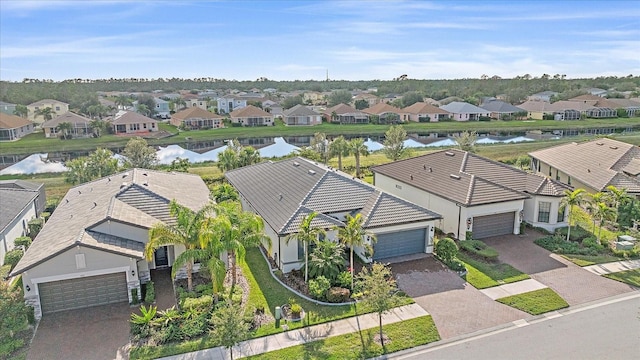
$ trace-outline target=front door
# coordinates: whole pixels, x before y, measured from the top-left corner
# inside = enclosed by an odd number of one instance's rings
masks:
[[[159,247],[155,252],[155,266],[158,267],[164,267],[168,266],[168,264],[167,247],[165,246],[163,247]]]

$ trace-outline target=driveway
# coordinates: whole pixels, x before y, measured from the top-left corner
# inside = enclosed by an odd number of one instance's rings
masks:
[[[61,312],[45,315],[40,322],[28,353],[27,360],[47,360],[51,359],[78,360],[101,360],[122,359],[129,358],[122,355],[121,348],[129,344],[129,319],[133,309],[126,303],[122,303]]]
[[[483,241],[497,250],[501,261],[507,263],[528,274],[534,279],[551,288],[564,298],[571,305],[581,304],[635,290],[628,285],[596,275],[533,243],[534,240],[545,235],[534,230],[528,229],[525,235],[509,235],[483,239]]]
[[[494,301],[466,282],[456,273],[449,270],[431,256],[423,259],[391,264],[399,286],[432,316],[442,338],[446,339],[530,317],[530,315]]]

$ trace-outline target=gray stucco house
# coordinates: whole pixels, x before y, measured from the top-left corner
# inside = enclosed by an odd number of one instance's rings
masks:
[[[177,255],[184,251],[184,247],[170,245],[158,248],[150,262],[143,258],[143,251],[148,238],[148,230],[158,222],[170,223],[174,221],[169,212],[168,205],[172,199],[196,212],[209,202],[209,190],[199,176],[182,173],[172,173],[138,169],[132,169],[77,186],[69,190],[10,276],[22,275],[26,303],[34,307],[36,317],[40,318],[48,313],[105,304],[132,301],[132,289],[137,289],[140,297],[140,284],[150,280],[152,269],[171,266]]]

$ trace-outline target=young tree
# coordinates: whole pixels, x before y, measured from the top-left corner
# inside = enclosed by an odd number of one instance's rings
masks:
[[[367,309],[378,314],[379,324],[379,334],[382,347],[384,348],[384,338],[382,324],[382,315],[383,315],[399,304],[396,282],[390,269],[383,264],[377,263],[373,263],[371,270],[364,268],[358,277],[358,287],[362,292],[362,298],[361,303]]]
[[[564,196],[561,202],[561,208],[569,208],[567,237],[566,240],[569,241],[570,239],[570,235],[573,215],[573,211],[575,206],[580,206],[584,200],[584,196],[585,190],[583,189],[576,189],[572,191],[570,190],[564,190]]]
[[[56,113],[53,109],[49,107],[44,107],[46,108],[41,108],[37,110],[36,110],[34,114],[36,118],[40,116],[42,116],[45,122],[46,121],[51,120]]]
[[[153,147],[149,146],[146,140],[140,137],[136,137],[129,140],[122,154],[122,155],[126,157],[126,166],[130,168],[141,168],[150,169],[154,167],[158,160],[156,151]]]
[[[216,203],[220,203],[226,201],[239,201],[239,195],[235,188],[227,182],[219,184],[212,189],[211,194],[213,198]]]
[[[179,157],[171,161],[170,167],[170,171],[182,172],[187,173],[191,164],[188,158],[181,158]]]
[[[245,340],[249,337],[249,332],[250,328],[248,323],[244,319],[243,307],[233,305],[229,299],[225,304],[221,305],[214,313],[211,322],[213,326],[212,335],[219,343],[230,351],[230,359],[233,360],[233,347]]]
[[[2,353],[11,354],[16,348],[21,346],[22,343],[18,341],[17,333],[23,330],[27,327],[27,308],[24,302],[24,299],[19,287],[12,287],[10,283],[0,279],[0,314],[3,314],[0,317],[0,349],[3,349]]]
[[[356,178],[360,178],[361,175],[360,170],[360,155],[366,156],[370,155],[368,149],[364,143],[364,138],[356,138],[349,141],[350,153],[355,156],[356,172]]]
[[[241,148],[238,154],[238,161],[239,167],[249,166],[250,165],[259,163],[261,160],[260,152],[251,146],[246,146]]]
[[[371,240],[371,245],[377,240],[373,233],[369,232],[363,228],[363,220],[361,214],[359,213],[354,216],[347,214],[346,217],[346,222],[344,227],[338,227],[338,238],[340,242],[349,248],[350,254],[351,291],[353,290],[354,278],[354,247],[369,245],[365,239],[367,237]]]
[[[467,151],[471,153],[475,153],[476,149],[475,148],[475,143],[477,140],[477,134],[475,131],[471,132],[467,131],[464,131],[459,134],[454,136],[454,139],[457,143],[460,150]]]
[[[314,137],[311,140],[311,148],[318,153],[324,164],[328,164],[327,163],[330,157],[329,141],[328,141],[325,133],[314,133]]]
[[[332,107],[341,103],[348,104],[352,101],[352,96],[350,92],[346,90],[339,90],[332,92],[328,97],[328,107]]]
[[[297,233],[292,233],[286,237],[286,242],[288,245],[291,240],[296,241],[303,244],[304,248],[305,264],[305,282],[308,282],[308,247],[310,243],[318,243],[320,235],[324,236],[326,233],[323,229],[313,226],[312,225],[313,219],[319,214],[316,212],[312,212],[307,215],[303,217],[301,224]]]
[[[385,134],[385,136],[383,152],[388,159],[395,161],[401,159],[407,155],[408,149],[404,146],[404,142],[407,136],[406,132],[402,126],[397,125],[395,126],[391,126]]]
[[[424,100],[424,96],[418,92],[412,91],[413,92],[408,92],[404,94],[401,100],[402,100],[402,107],[407,107],[412,105],[418,102],[423,102]]]
[[[282,104],[283,109],[289,109],[299,104],[303,104],[304,102],[303,97],[299,95],[295,96],[288,97],[282,101],[281,106]]]
[[[361,110],[365,109],[369,107],[369,103],[365,100],[364,99],[360,99],[355,101],[354,106],[357,110]]]
[[[107,149],[98,148],[95,152],[86,157],[80,157],[66,162],[65,165],[69,170],[65,173],[65,181],[72,184],[84,183],[90,181],[113,174],[118,171],[118,160],[113,157],[113,153]]]
[[[28,109],[25,105],[17,104],[14,111],[14,115],[25,118],[28,116]]]
[[[125,95],[119,95],[114,101],[117,107],[121,109],[124,109],[130,106],[132,106],[132,102],[131,98]]]
[[[237,152],[231,147],[229,147],[217,155],[218,157],[216,165],[221,171],[225,172],[239,167],[239,158]]]
[[[329,146],[331,154],[331,157],[338,156],[338,167],[341,172],[342,170],[342,158],[348,156],[350,152],[349,145],[348,141],[341,135],[332,141]]]
[[[90,127],[95,135],[98,137],[102,136],[103,134],[107,132],[109,127],[109,123],[107,121],[101,120],[97,119],[99,120],[92,120],[90,123]]]

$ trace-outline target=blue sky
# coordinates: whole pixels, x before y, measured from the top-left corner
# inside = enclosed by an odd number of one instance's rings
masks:
[[[567,78],[640,75],[640,1],[461,1],[177,1],[24,1],[0,0],[0,79],[18,81],[24,78],[42,78],[60,80],[73,78],[172,77],[208,77],[243,80],[254,80],[261,77],[277,80],[324,80],[328,69],[330,79],[361,80],[388,80],[403,74],[417,79],[478,78],[483,74],[508,78],[518,75],[566,74]]]

